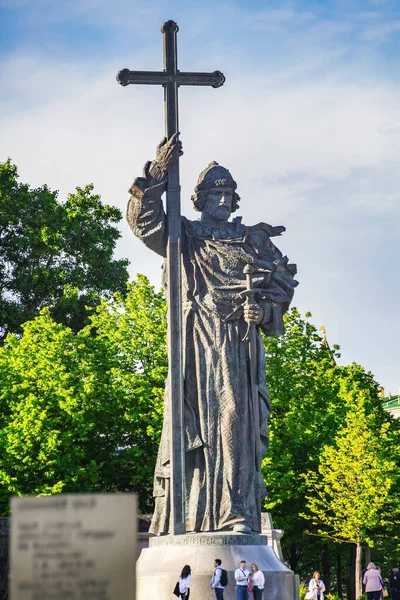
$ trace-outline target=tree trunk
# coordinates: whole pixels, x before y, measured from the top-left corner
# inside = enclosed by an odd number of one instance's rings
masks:
[[[366,546],[365,551],[365,569],[367,566],[371,561],[371,548],[368,546]]]
[[[329,556],[329,549],[327,545],[326,545],[323,550],[322,560],[323,572],[323,579],[326,589],[327,593],[330,592],[331,583],[330,580]]]
[[[362,595],[362,548],[360,543],[357,543],[356,546],[355,572],[355,596],[356,600]]]
[[[297,568],[298,559],[298,555],[295,543],[292,543],[290,549],[290,566],[291,570],[295,572]]]
[[[355,570],[356,546],[353,544],[350,545],[349,562],[348,587],[348,600],[356,600],[355,595]]]
[[[341,550],[340,550],[338,551],[337,552],[337,593],[340,598],[343,598],[343,592],[342,571],[342,557]]]

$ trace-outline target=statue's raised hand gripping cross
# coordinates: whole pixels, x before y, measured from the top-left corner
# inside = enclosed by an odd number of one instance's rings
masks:
[[[183,389],[181,323],[181,246],[180,241],[181,229],[179,160],[178,157],[168,165],[167,197],[166,204],[168,234],[167,253],[167,272],[168,288],[167,292],[168,310],[168,345],[170,406],[171,410],[171,430],[170,434],[171,446],[170,458],[171,466],[170,530],[173,535],[185,533],[185,493],[183,427]],[[182,72],[178,71],[177,54],[177,33],[179,29],[175,22],[167,21],[161,28],[164,38],[164,70],[158,72],[121,70],[117,75],[117,81],[124,86],[132,84],[162,85],[164,89],[165,125],[167,139],[178,133],[178,87],[184,85],[221,87],[226,79],[219,70],[211,73]]]

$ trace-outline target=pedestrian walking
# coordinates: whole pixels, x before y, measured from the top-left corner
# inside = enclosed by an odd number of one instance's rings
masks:
[[[265,583],[265,578],[263,572],[261,571],[256,563],[251,563],[251,573],[250,575],[251,579],[252,591],[254,600],[262,600],[264,587]]]
[[[223,575],[224,571],[222,567],[222,561],[219,559],[215,559],[214,564],[214,572],[211,581],[211,588],[213,588],[215,592],[216,600],[223,600],[224,585],[222,581],[223,579]]]
[[[180,596],[182,600],[188,600],[190,593],[191,572],[191,568],[189,565],[185,565],[182,570],[181,574],[179,578],[179,590]]]
[[[238,569],[235,570],[236,590],[236,596],[237,600],[248,600],[248,592],[247,588],[249,579],[249,571],[246,567],[246,561],[242,560]]]
[[[365,591],[367,595],[367,600],[380,600],[381,593],[382,587],[382,580],[381,575],[379,571],[376,567],[374,563],[370,562],[367,566],[367,569],[364,575],[363,582],[365,586]]]

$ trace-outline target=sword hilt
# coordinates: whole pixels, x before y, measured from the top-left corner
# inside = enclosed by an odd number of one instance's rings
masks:
[[[255,301],[255,297],[252,276],[255,270],[251,264],[246,264],[242,272],[246,275],[246,293],[245,291],[246,299],[246,304],[250,304]],[[252,323],[247,323],[247,329],[242,341],[246,342],[250,342],[250,335],[252,328]]]
[[[246,264],[243,270],[243,272],[246,276],[246,289],[247,303],[250,303],[254,301],[253,283],[252,276],[255,270],[253,266],[250,264]]]

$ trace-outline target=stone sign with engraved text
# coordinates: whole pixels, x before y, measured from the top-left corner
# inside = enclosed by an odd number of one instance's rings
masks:
[[[79,494],[47,497],[12,498],[11,555],[11,573],[10,582],[11,600],[135,600],[135,568],[137,537],[136,496],[132,494]]]

